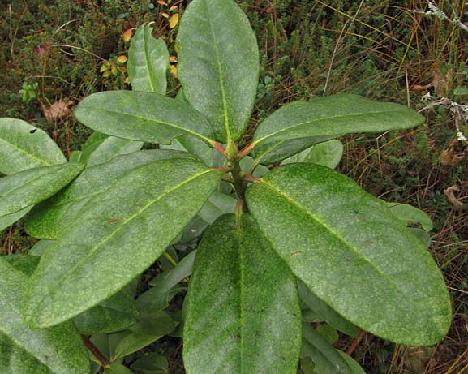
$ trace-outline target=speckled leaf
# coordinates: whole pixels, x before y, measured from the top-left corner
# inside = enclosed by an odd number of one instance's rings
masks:
[[[0,333],[4,334],[17,346],[27,352],[49,368],[54,374],[89,374],[89,360],[79,335],[70,324],[65,324],[44,330],[32,330],[25,323],[21,317],[21,302],[23,295],[23,286],[28,283],[28,276],[17,270],[0,258]]]
[[[337,313],[330,307],[321,300],[308,289],[303,283],[304,282],[298,281],[298,293],[300,298],[307,307],[322,321],[326,322],[343,333],[356,338],[358,332],[358,328]]]
[[[46,366],[22,349],[17,346],[14,342],[4,335],[0,333],[0,372],[3,374],[54,374]]]
[[[138,141],[134,141],[106,135],[98,132],[94,132],[83,146],[79,159],[80,162],[87,164],[88,167],[107,162],[117,156],[136,152],[141,149],[144,143]]]
[[[35,207],[26,219],[25,226],[28,233],[35,238],[48,239],[56,239],[60,237],[64,230],[74,219],[86,205],[90,200],[100,194],[104,194],[119,180],[130,173],[136,168],[158,160],[162,160],[176,158],[191,158],[188,153],[169,150],[144,150],[133,154],[117,156],[107,163],[88,168],[68,187],[63,191],[52,198]]]
[[[440,272],[427,250],[389,210],[385,203],[368,194],[350,179],[328,168],[308,163],[298,163],[282,167],[268,174],[247,192],[247,202],[264,235],[298,278],[302,280],[311,291],[345,318],[362,328],[386,339],[408,345],[430,345],[436,343],[447,333],[451,320],[451,309],[449,297]]]
[[[400,130],[414,127],[424,123],[424,117],[403,105],[387,102],[377,102],[353,94],[342,94],[336,96],[315,98],[308,102],[294,102],[286,105],[274,113],[259,125],[254,138],[255,143],[270,142],[278,140],[289,140],[314,136],[332,136],[336,137],[350,133],[367,132],[380,132],[390,130]]]
[[[212,130],[210,125],[202,115],[188,105],[179,100],[167,97],[157,93],[149,92],[135,92],[122,90],[96,93],[89,96],[80,103],[75,111],[76,118],[86,126],[105,134],[127,139],[155,143],[168,143],[175,138],[181,135],[191,135],[196,136],[209,143]]]
[[[228,143],[228,139],[237,140],[241,135],[246,126],[254,104],[258,82],[259,68],[259,53],[255,37],[246,16],[233,0],[194,0],[189,5],[183,15],[178,35],[179,53],[178,73],[186,97],[193,107],[209,118],[215,127],[216,138],[224,143]]]
[[[90,308],[114,294],[153,263],[199,210],[217,186],[221,175],[220,171],[208,169],[199,162],[188,159],[173,159],[152,162],[136,168],[116,182],[103,194],[98,195],[89,201],[86,206],[68,227],[64,234],[47,249],[32,279],[28,294],[29,301],[25,309],[25,318],[32,326],[45,327],[54,325],[73,317]]]
[[[83,167],[80,163],[68,163],[66,164],[32,169],[23,171],[17,174],[12,175],[0,178],[0,223],[4,225],[11,224],[29,211],[33,206],[50,197],[56,193],[73,180]],[[6,227],[0,226],[0,230]]]
[[[127,65],[129,81],[134,91],[155,92],[165,95],[167,85],[166,72],[169,65],[169,53],[163,40],[152,37],[152,28],[149,24],[138,27],[131,41],[131,45],[128,52],[128,60]]]
[[[37,167],[48,166],[65,163],[66,159],[54,141],[42,130],[33,126],[22,120],[11,118],[0,118],[0,173],[8,175],[17,173],[21,171]]]
[[[188,373],[296,373],[301,338],[300,313],[294,279],[285,265],[270,248],[250,216],[244,215],[237,223],[234,215],[224,215],[207,230],[198,249],[187,300],[184,334],[184,364]]]

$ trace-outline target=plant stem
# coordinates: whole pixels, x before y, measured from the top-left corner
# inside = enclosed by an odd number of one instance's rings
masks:
[[[93,344],[88,336],[83,336],[82,334],[82,339],[84,344],[86,347],[93,355],[96,359],[100,365],[100,366],[105,368],[109,367],[110,363],[109,359],[103,355],[97,347]]]
[[[231,176],[232,174],[234,188],[236,192],[238,199],[242,201],[245,201],[245,197],[246,183],[243,177],[241,168],[239,162],[239,160],[234,160],[232,161],[232,165]],[[245,210],[245,205],[244,208]]]

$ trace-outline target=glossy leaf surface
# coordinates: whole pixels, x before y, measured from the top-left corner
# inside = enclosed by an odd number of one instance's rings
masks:
[[[178,67],[179,77],[186,97],[193,107],[205,115],[215,127],[216,138],[224,143],[228,143],[228,139],[237,140],[246,126],[252,110],[257,90],[259,70],[259,53],[255,37],[246,16],[233,0],[194,0],[188,6],[182,18],[177,40],[179,44],[179,62]]]
[[[258,126],[254,139],[255,143],[270,142],[280,140],[289,140],[314,136],[331,136],[336,137],[350,133],[369,132],[381,132],[389,130],[400,130],[414,127],[424,123],[424,117],[412,110],[402,105],[388,102],[376,102],[360,96],[349,94],[343,94],[329,97],[315,98],[308,102],[294,102],[286,105],[275,112]]]
[[[72,317],[94,306],[119,290],[145,269],[160,256],[165,249],[199,210],[219,183],[220,172],[208,169],[199,162],[186,159],[173,159],[153,162],[135,169],[113,184],[105,193],[90,200],[86,206],[70,225],[62,237],[52,243],[45,253],[32,279],[25,316],[32,325],[45,327],[57,324]]]
[[[0,173],[8,175],[17,173],[32,168],[55,165],[65,163],[66,159],[59,148],[51,138],[42,130],[33,126],[22,120],[11,118],[0,118]]]
[[[267,175],[250,189],[247,194],[248,205],[260,228],[278,254],[286,261],[293,272],[317,296],[354,324],[386,339],[409,345],[428,345],[436,343],[446,334],[451,320],[451,306],[441,273],[426,249],[388,209],[385,203],[364,192],[355,182],[325,167],[307,163],[298,163],[279,168]]]
[[[202,115],[182,101],[151,92],[135,92],[122,90],[96,93],[89,96],[80,103],[75,111],[76,118],[86,126],[105,134],[127,139],[155,143],[168,143],[179,135],[194,135],[208,142],[212,131],[210,125]]]
[[[294,279],[288,269],[273,252],[258,230],[255,223],[250,217],[245,215],[237,223],[234,215],[225,215],[213,224],[206,232],[198,249],[187,300],[184,333],[184,363],[188,373],[260,373],[295,373],[299,354],[301,330],[300,323],[300,313]]]
[[[57,195],[36,207],[26,219],[26,229],[28,233],[34,237],[44,239],[56,239],[60,237],[65,229],[81,211],[91,199],[96,198],[99,194],[104,194],[118,181],[133,171],[134,169],[155,161],[176,158],[191,158],[188,153],[169,150],[146,150],[131,154],[119,156],[106,163],[85,169],[83,173],[68,187]]]
[[[82,164],[74,163],[68,163],[66,164],[32,169],[23,171],[17,174],[12,175],[0,178],[0,222],[4,227],[0,226],[0,230],[12,223],[28,212],[33,206],[50,197],[72,181],[83,168]]]
[[[166,72],[169,65],[169,53],[163,40],[152,37],[152,27],[149,25],[142,25],[136,31],[131,41],[131,45],[128,54],[128,60],[127,65],[129,80],[134,91],[155,92],[159,93],[163,95],[166,93],[167,82],[166,77]]]
[[[89,361],[81,340],[78,334],[70,324],[65,324],[44,330],[34,330],[29,328],[21,317],[21,303],[23,295],[23,288],[28,282],[28,277],[23,273],[17,270],[0,258],[0,333],[4,334],[17,346],[35,358],[50,369],[54,374],[89,374]]]

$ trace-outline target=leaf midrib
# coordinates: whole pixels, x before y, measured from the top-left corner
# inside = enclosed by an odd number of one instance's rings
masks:
[[[124,221],[119,226],[96,245],[76,264],[62,277],[54,283],[63,285],[75,272],[79,268],[89,259],[93,257],[100,247],[110,240],[131,221],[142,214],[149,208],[163,198],[192,181],[208,173],[213,172],[213,169],[206,169],[186,179],[175,186],[165,191],[155,199],[151,200],[136,212],[130,216]],[[53,298],[61,289],[61,287],[56,287],[48,292],[36,305],[38,306],[42,305],[46,298]],[[50,253],[54,251],[49,251]]]
[[[243,234],[242,219],[236,214],[236,234],[235,243],[237,248],[239,265],[239,311],[240,343],[239,342],[240,348],[239,352],[240,356],[240,374],[244,373],[244,357],[245,341],[244,337],[245,323],[245,304],[246,306],[244,285],[245,281],[245,255],[243,246],[241,245]]]
[[[155,79],[153,74],[152,65],[150,61],[148,47],[148,34],[151,32],[149,26],[145,25],[143,31],[144,52],[148,77],[149,83],[150,81],[151,91],[156,92],[155,88],[154,79]]]
[[[280,129],[277,131],[266,135],[254,141],[254,144],[257,145],[262,142],[266,139],[284,132],[306,125],[311,125],[322,121],[340,119],[352,119],[356,117],[358,118],[364,116],[377,114],[378,115],[393,113],[403,113],[403,110],[387,110],[383,111],[377,111],[358,113],[354,113],[350,115],[344,115],[330,116],[309,120],[311,121],[302,122]],[[320,134],[314,135],[307,135],[310,136],[316,136]],[[258,127],[261,128],[262,124]],[[325,136],[328,134],[322,134]],[[339,136],[340,134],[335,135]]]
[[[232,138],[232,133],[231,135],[229,120],[228,105],[226,95],[225,86],[224,75],[221,62],[220,54],[218,42],[211,21],[212,18],[206,0],[204,2],[207,17],[207,21],[209,25],[211,36],[212,36],[216,60],[219,76],[221,96],[223,105],[224,126],[227,138],[225,143],[229,144]]]
[[[16,150],[20,153],[25,155],[31,159],[40,163],[41,165],[48,166],[52,165],[52,163],[46,160],[39,158],[33,154],[28,152],[27,149],[24,149],[17,146],[17,145],[10,142],[1,137],[0,136],[0,141],[1,141],[12,148]]]
[[[144,117],[139,115],[134,114],[121,111],[110,110],[108,109],[99,108],[94,110],[97,112],[103,112],[115,115],[120,115],[132,117],[141,120],[151,122],[158,124],[166,125],[183,131],[192,135],[200,138],[211,145],[213,141],[205,136],[199,133],[187,128],[181,127],[173,123],[157,119]],[[129,139],[131,140],[142,141],[144,140],[138,139]],[[119,137],[118,135],[109,134],[113,136]]]

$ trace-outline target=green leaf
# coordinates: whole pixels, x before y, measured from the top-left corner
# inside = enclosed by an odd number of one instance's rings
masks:
[[[288,140],[283,140],[261,143],[255,147],[254,152],[255,156],[262,165],[266,165],[279,162],[289,157],[305,150],[313,145],[329,140],[333,137],[327,136],[318,136],[316,137],[312,137],[300,138],[287,141]]]
[[[132,365],[132,369],[138,370],[146,374],[170,374],[168,361],[166,357],[156,352],[151,352],[136,360]]]
[[[349,367],[351,370],[351,374],[366,374],[362,367],[352,358],[345,353],[341,351],[337,350],[338,352],[346,362]]]
[[[166,308],[174,295],[173,290],[178,284],[192,273],[193,262],[194,262],[196,251],[193,251],[181,260],[174,268],[159,275],[155,279],[150,282],[151,288],[140,296],[137,300],[139,307],[141,311],[160,311]]]
[[[390,130],[400,130],[414,127],[424,123],[424,117],[405,106],[388,102],[377,102],[353,94],[342,94],[336,96],[315,98],[308,102],[294,102],[286,105],[274,113],[259,125],[254,138],[255,144],[267,141],[289,140],[314,136],[331,136],[336,137],[355,132],[380,132]]]
[[[199,162],[188,159],[173,159],[152,162],[134,169],[112,185],[105,193],[90,200],[60,238],[53,243],[44,254],[38,267],[32,278],[28,294],[29,300],[24,314],[27,321],[33,326],[45,327],[54,325],[71,318],[92,307],[114,294],[154,262],[200,209],[219,183],[221,171],[208,169]]]
[[[123,365],[117,362],[115,362],[110,364],[110,366],[104,370],[104,374],[132,374],[132,371]]]
[[[433,227],[432,221],[430,217],[423,211],[409,204],[404,204],[389,202],[387,202],[387,205],[394,216],[401,220],[407,224],[412,224],[416,223],[421,225],[422,228],[426,231],[431,231]]]
[[[94,132],[83,146],[79,161],[88,165],[88,167],[104,163],[110,161],[115,157],[121,155],[133,153],[140,150],[144,143],[136,141],[132,141],[102,134],[98,132]]]
[[[308,289],[303,283],[299,281],[298,284],[298,293],[300,298],[304,303],[320,320],[326,322],[343,333],[356,338],[358,332],[358,328],[337,313],[330,307],[321,300]]]
[[[225,215],[218,220],[206,232],[198,249],[192,278],[189,288],[185,321],[183,354],[185,366],[188,373],[260,373],[296,373],[297,364],[300,348],[300,313],[294,279],[288,270],[267,244],[250,216],[245,215],[237,221],[234,215]]]
[[[3,374],[54,374],[48,368],[24,350],[16,346],[14,342],[4,335],[0,333],[0,369]]]
[[[179,56],[178,73],[186,97],[193,107],[205,115],[215,127],[215,137],[223,143],[239,139],[247,124],[255,101],[259,72],[259,53],[254,33],[245,14],[232,0],[194,0],[188,6],[182,18],[177,39],[179,46]]]
[[[85,125],[96,131],[126,139],[142,141],[152,143],[168,143],[175,138],[181,135],[192,135],[198,137],[208,143],[213,142],[209,139],[212,131],[210,125],[202,115],[188,105],[179,100],[163,96],[157,93],[149,92],[135,92],[122,90],[96,93],[89,96],[80,103],[75,111],[76,118]]]
[[[188,158],[191,156],[186,153],[167,150],[146,150],[127,155],[118,156],[107,163],[88,168],[67,188],[52,199],[48,200],[34,208],[30,214],[26,219],[26,231],[32,236],[36,238],[47,239],[58,239],[67,227],[82,210],[91,199],[95,198],[100,194],[104,195],[116,183],[137,168],[146,165],[155,161],[176,158]]]
[[[19,271],[28,276],[32,275],[38,264],[40,259],[40,257],[21,254],[12,254],[14,255],[2,256],[1,258],[8,263],[15,269]]]
[[[0,223],[7,226],[0,226],[0,231],[20,218],[30,210],[33,206],[50,197],[56,193],[74,179],[79,172],[83,169],[83,165],[78,163],[68,163],[66,164],[32,169],[23,171],[17,174],[12,175],[0,178]]]
[[[49,246],[53,241],[51,240],[41,240],[32,246],[28,252],[29,255],[32,256],[40,257],[46,251]]]
[[[28,277],[7,263],[0,256],[0,332],[13,341],[16,346],[27,352],[49,368],[55,374],[89,374],[89,361],[84,347],[78,334],[69,323],[44,330],[32,330],[25,323],[21,317],[21,302],[23,295],[23,285],[28,284]]]
[[[340,354],[322,335],[309,325],[304,325],[302,330],[304,339],[303,348],[303,355],[309,357],[315,365],[314,369],[317,374],[353,374],[347,362]]]
[[[134,295],[134,286],[130,285],[96,306],[86,311],[74,318],[74,324],[80,332],[85,335],[92,335],[98,333],[109,333],[124,330],[136,323],[137,311]]]
[[[127,356],[149,345],[172,332],[177,327],[177,322],[171,319],[165,312],[159,311],[152,314],[141,319],[138,324],[132,326],[128,332],[116,346],[114,355],[112,358],[113,360]]]
[[[67,162],[61,151],[52,139],[42,130],[33,126],[22,120],[11,118],[0,118],[0,173],[8,175],[17,173],[32,168],[61,164]]]
[[[128,53],[128,60],[127,65],[129,81],[134,91],[155,92],[165,95],[167,85],[166,72],[169,65],[169,53],[163,40],[159,39],[155,39],[152,35],[152,27],[149,25],[142,25],[136,30],[135,34],[131,40],[131,44]]]
[[[451,320],[451,309],[449,297],[440,272],[427,250],[389,210],[385,203],[366,193],[354,181],[327,168],[309,163],[290,164],[271,172],[247,191],[247,203],[261,230],[293,272],[318,297],[352,323],[385,339],[408,345],[431,345],[437,342],[447,333]]]
[[[315,145],[310,148],[283,161],[282,164],[283,165],[296,162],[311,162],[320,165],[328,167],[331,169],[335,169],[339,163],[341,159],[343,152],[343,147],[342,143],[338,140],[331,140]]]
[[[222,214],[234,213],[236,204],[236,199],[218,191],[215,191],[210,197],[198,214],[184,232],[180,241],[184,243],[190,242],[200,236],[208,226],[215,222]]]

